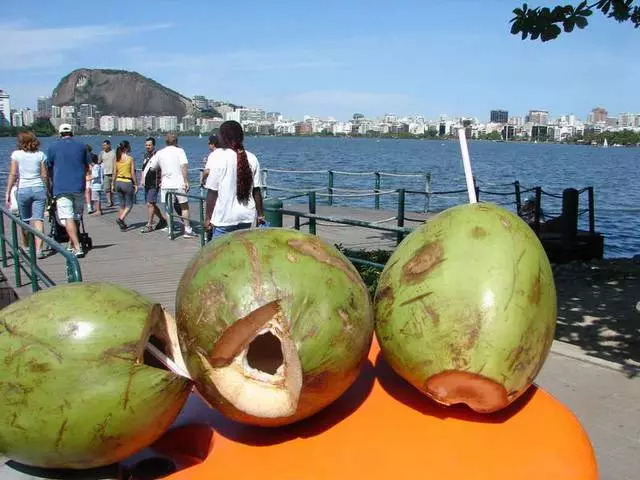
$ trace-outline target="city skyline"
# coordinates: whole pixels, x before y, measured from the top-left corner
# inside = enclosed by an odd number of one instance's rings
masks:
[[[116,1],[101,6],[98,18],[92,5],[69,0],[59,4],[42,4],[31,0],[4,6],[0,25],[7,40],[0,47],[0,88],[11,93],[15,107],[33,107],[31,99],[50,93],[62,76],[79,67],[133,69],[189,97],[200,94],[223,101],[281,111],[294,119],[307,115],[346,118],[358,111],[370,117],[392,112],[401,115],[417,114],[436,119],[440,114],[485,118],[490,110],[502,108],[523,116],[531,107],[549,111],[553,115],[575,114],[583,119],[594,106],[601,105],[615,113],[640,111],[640,99],[629,95],[640,73],[635,57],[640,41],[638,30],[594,15],[589,29],[572,33],[548,43],[522,41],[508,32],[512,6],[499,1],[405,2],[402,7],[389,8],[388,2],[324,2],[321,6],[313,4],[280,5],[246,1],[240,14],[221,7],[212,10],[204,1],[191,1],[188,7],[173,1],[158,1],[153,10],[137,3]],[[127,12],[127,23],[120,22],[123,10]],[[87,18],[105,19],[87,22]]]

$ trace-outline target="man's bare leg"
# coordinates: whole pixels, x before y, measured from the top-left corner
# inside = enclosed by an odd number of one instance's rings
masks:
[[[66,219],[64,223],[65,223],[65,227],[69,237],[70,243],[74,251],[79,251],[81,248],[79,241],[77,225],[75,219],[71,218],[72,219]]]

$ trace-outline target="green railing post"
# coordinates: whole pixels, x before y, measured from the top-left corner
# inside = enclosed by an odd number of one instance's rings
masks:
[[[294,222],[294,229],[296,230],[300,230],[300,217],[299,215],[295,215]]]
[[[268,173],[268,169],[264,169],[263,171],[262,169],[262,179],[261,177],[262,185],[261,190],[263,191],[264,195],[266,198],[268,194],[267,189],[268,189],[267,185]]]
[[[71,252],[66,255],[66,265],[67,281],[70,283],[78,282],[82,282],[82,276],[78,260]]]
[[[515,181],[514,184],[515,193],[516,209],[518,216],[522,215],[521,214],[521,209],[522,205],[521,198],[521,192],[520,185],[519,181]]]
[[[204,247],[206,240],[206,232],[204,228],[205,218],[205,208],[204,206],[205,202],[205,198],[200,198],[199,203],[199,207],[200,229],[200,241],[201,247]],[[202,191],[200,196],[203,196]]]
[[[36,268],[36,252],[35,245],[34,236],[32,232],[28,232],[28,240],[29,262],[29,268],[31,285],[31,289],[33,293],[37,292],[39,290],[38,285],[38,278]]]
[[[404,227],[405,211],[405,189],[400,189],[398,190],[397,223],[397,227],[400,228]],[[405,235],[401,232],[397,232],[397,246],[401,243]]]
[[[375,178],[374,179],[374,192],[376,193],[375,198],[375,209],[380,209],[380,197],[379,195],[381,183],[381,177],[380,173],[376,171],[374,174]]]
[[[431,173],[429,172],[425,174],[425,203],[423,211],[423,213],[425,213],[429,212],[430,208],[431,186]]]
[[[473,176],[473,183],[476,195],[476,200],[479,201],[480,199],[480,189],[477,184],[476,178],[477,177]]]
[[[6,243],[5,234],[4,213],[0,223],[0,249],[1,255],[2,267],[6,268],[8,264],[7,261]]]
[[[334,177],[334,173],[332,170],[328,170],[328,192],[329,194],[328,199],[328,203],[330,206],[333,205],[333,197]]]
[[[281,228],[283,225],[283,216],[281,210],[283,207],[283,201],[279,199],[274,197],[275,198],[268,198],[264,199],[265,219],[271,227],[276,227]]]
[[[316,194],[315,190],[308,193],[309,201],[309,213],[316,214]],[[316,235],[316,219],[309,219],[309,234]]]
[[[588,198],[589,220],[589,230],[591,234],[595,234],[595,208],[594,193],[594,189],[591,185],[588,190]]]
[[[12,243],[12,253],[14,268],[14,274],[16,287],[20,287],[22,286],[20,266],[20,261],[18,240],[17,225],[14,221],[11,225]]]
[[[540,228],[541,210],[541,206],[542,188],[538,185],[535,189],[535,203],[534,226],[534,230],[537,235]]]

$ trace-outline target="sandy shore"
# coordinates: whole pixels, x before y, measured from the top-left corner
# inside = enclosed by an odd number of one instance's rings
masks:
[[[556,333],[556,339],[579,346],[586,354],[623,364],[630,376],[640,375],[640,255],[630,259],[614,259],[593,261],[588,263],[572,263],[553,266],[558,298],[558,321]]]

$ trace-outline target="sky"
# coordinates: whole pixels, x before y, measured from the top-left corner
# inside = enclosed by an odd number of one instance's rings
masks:
[[[490,109],[508,109],[510,116],[523,116],[531,109],[549,110],[551,117],[573,114],[584,119],[593,107],[604,106],[611,116],[624,112],[640,113],[640,98],[637,87],[640,76],[640,30],[593,14],[589,27],[546,43],[521,39],[509,33],[512,10],[522,3],[508,0],[333,1],[209,1],[139,0],[99,2],[60,0],[53,2],[4,0],[0,13],[0,88],[11,94],[13,107],[34,107],[38,96],[50,94],[62,76],[77,68],[111,68],[137,71],[189,97],[199,94],[217,100],[283,113],[287,118],[300,119],[306,115],[347,120],[356,112],[375,118],[391,112],[401,116],[420,114],[432,120],[443,114],[488,119]],[[529,6],[554,4],[546,0],[529,0]]]

